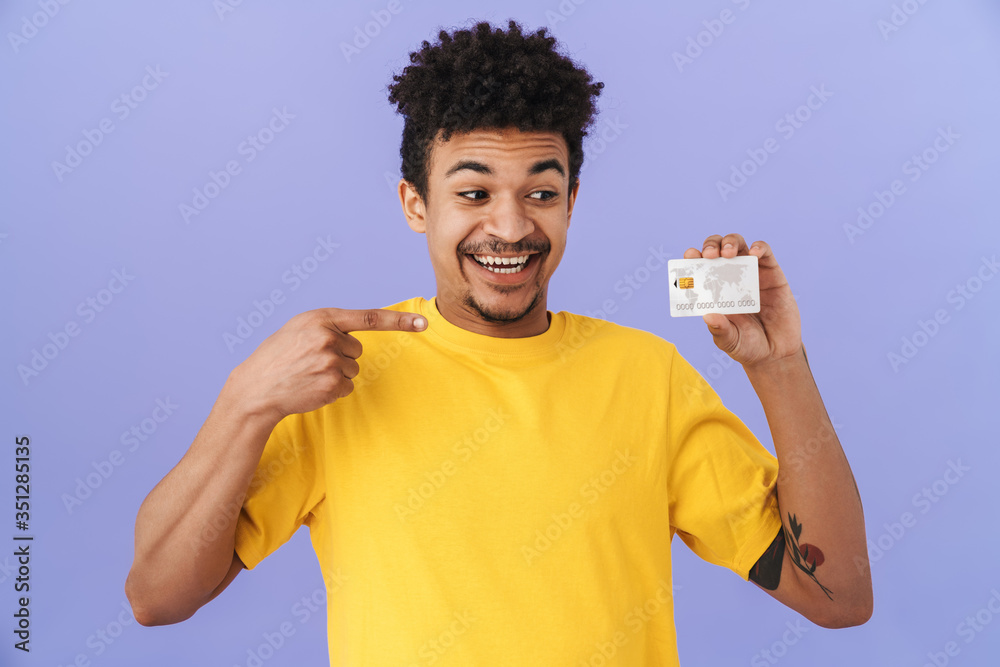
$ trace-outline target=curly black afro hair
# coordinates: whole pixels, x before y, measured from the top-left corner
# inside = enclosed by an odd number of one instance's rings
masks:
[[[388,87],[390,101],[405,118],[400,151],[403,178],[413,185],[422,199],[428,201],[428,164],[432,143],[440,130],[444,141],[449,140],[452,134],[481,129],[501,129],[514,127],[522,131],[561,132],[569,148],[570,189],[574,188],[584,159],[582,141],[596,114],[596,100],[605,84],[594,81],[588,72],[555,50],[556,38],[547,35],[545,26],[525,37],[518,22],[510,19],[507,32],[483,22],[451,34],[441,29],[437,45],[423,40],[420,50],[410,53],[410,62]]]

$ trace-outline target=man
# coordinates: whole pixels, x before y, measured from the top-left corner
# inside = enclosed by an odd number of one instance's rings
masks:
[[[670,541],[675,533],[702,558],[727,567],[823,627],[856,626],[871,617],[872,598],[861,503],[852,475],[806,362],[796,304],[769,245],[733,234],[711,236],[684,257],[758,256],[762,306],[759,315],[703,316],[717,346],[742,364],[764,407],[778,457],[771,456],[672,344],[652,334],[571,313],[547,311],[547,287],[565,249],[583,159],[582,142],[603,85],[556,51],[544,28],[527,37],[513,20],[506,32],[483,23],[424,43],[389,91],[404,119],[400,200],[410,228],[426,236],[438,294],[368,311],[322,309],[296,315],[233,371],[187,454],[147,497],[137,517],[135,560],[125,587],[137,618],[145,626],[183,621],[307,524],[327,584],[330,663],[348,665],[596,664],[611,654],[623,665],[677,664],[671,589]]]

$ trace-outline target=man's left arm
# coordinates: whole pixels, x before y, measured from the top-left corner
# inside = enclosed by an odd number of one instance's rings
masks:
[[[751,570],[749,578],[778,600],[822,627],[837,628],[862,624],[872,616],[873,596],[861,499],[848,462],[811,373],[802,341],[799,313],[789,286],[768,244],[757,240],[749,248],[740,234],[708,236],[701,252],[691,247],[684,253],[684,258],[757,255],[762,305],[759,314],[703,315],[717,347],[742,364],[762,404],[769,425],[779,465],[777,495],[783,528]]]

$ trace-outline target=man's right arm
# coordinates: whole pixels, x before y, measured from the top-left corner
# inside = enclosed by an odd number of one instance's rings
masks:
[[[231,373],[216,402],[189,449],[175,467],[157,484],[141,505],[136,521],[134,561],[124,587],[136,619],[142,625],[173,624],[187,619],[226,588],[244,566],[234,550],[237,519],[271,431],[284,416],[312,411],[352,393],[362,344],[347,332],[360,330],[421,331],[427,324],[415,314],[388,310],[345,310],[329,308],[311,311],[292,318]]]
[[[184,621],[227,586],[243,567],[234,550],[236,524],[244,498],[269,435],[277,422],[266,414],[255,411],[239,393],[237,377],[241,370],[239,366],[231,376],[191,446],[180,461],[149,494],[140,507],[135,527],[135,557],[125,588],[136,619],[141,625],[162,625]]]

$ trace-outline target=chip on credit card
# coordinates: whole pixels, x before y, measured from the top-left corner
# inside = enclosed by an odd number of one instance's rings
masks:
[[[754,255],[744,255],[731,258],[668,259],[670,315],[674,317],[699,316],[709,313],[731,314],[760,312],[758,258]]]

